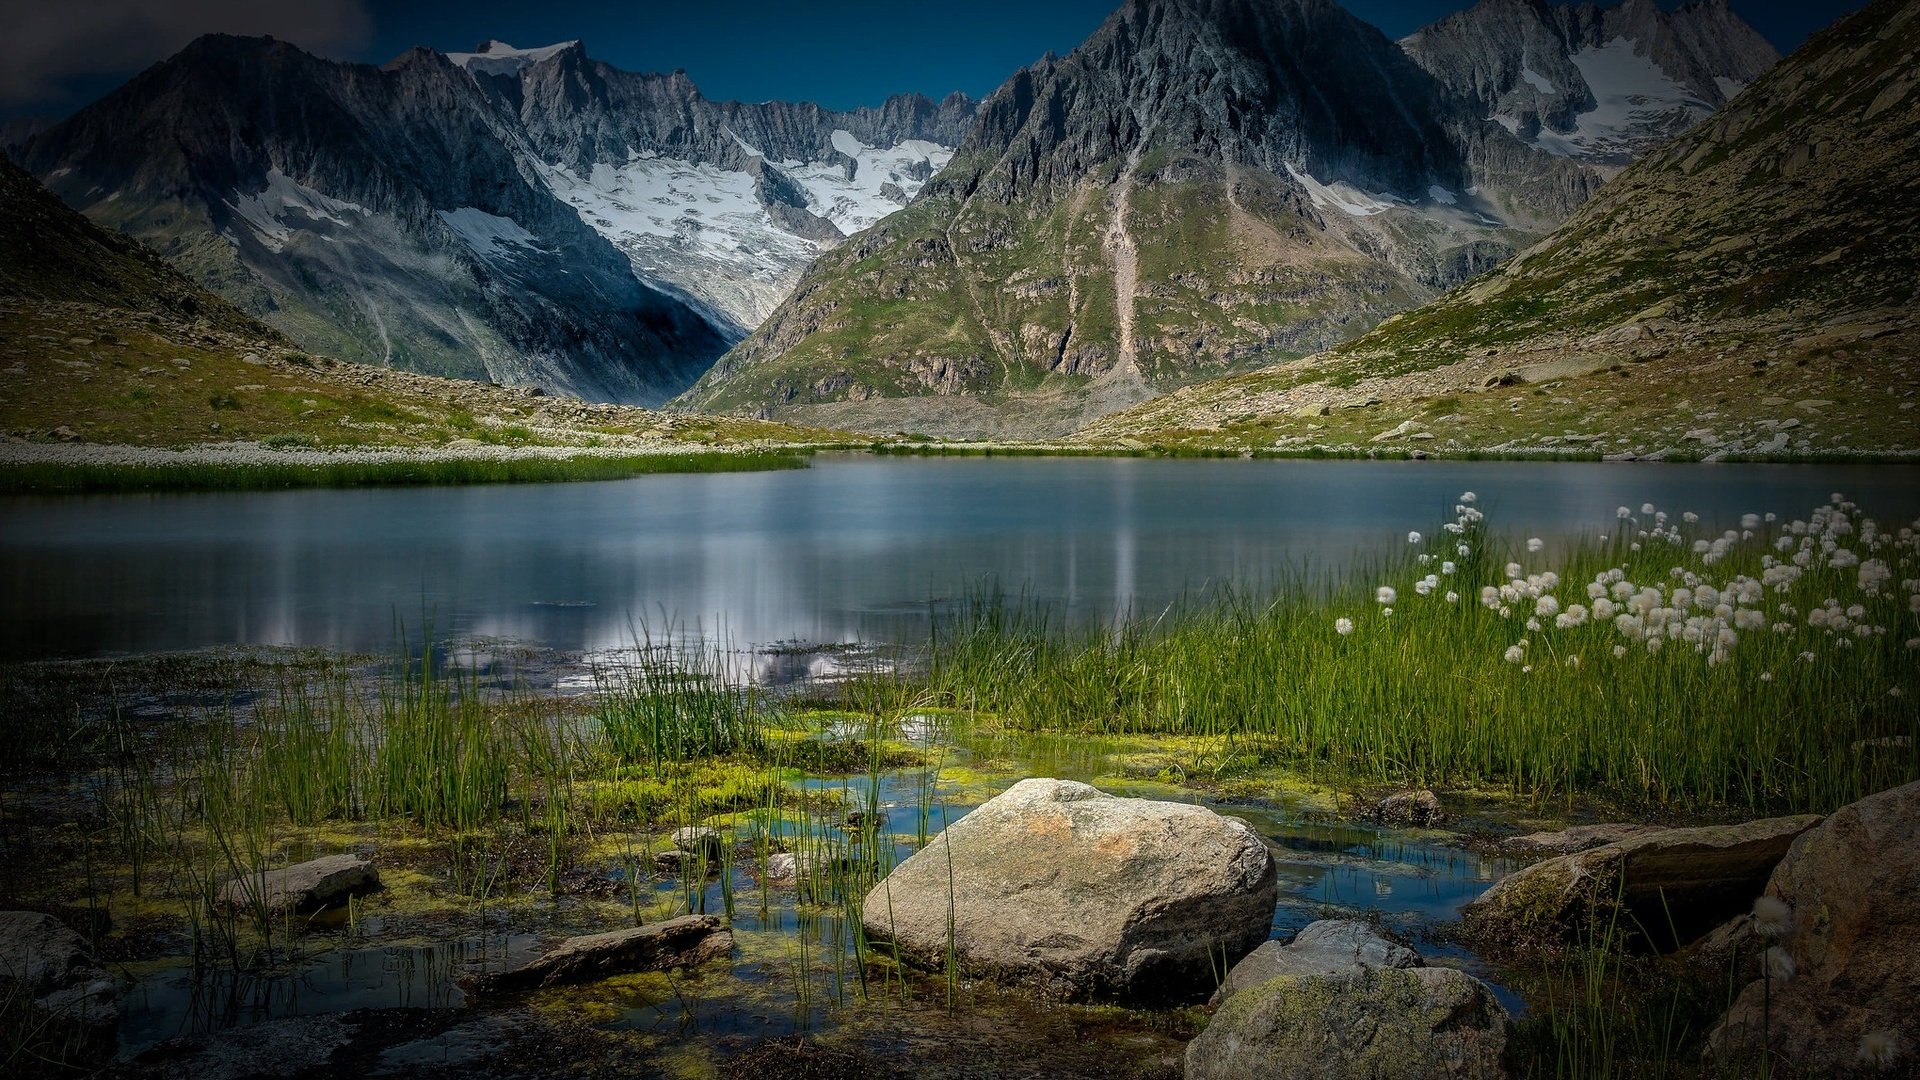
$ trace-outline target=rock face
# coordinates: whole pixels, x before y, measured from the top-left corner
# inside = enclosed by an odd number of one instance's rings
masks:
[[[1820,821],[1816,815],[1759,820],[1735,825],[1662,830],[1536,863],[1502,879],[1466,909],[1467,919],[1498,935],[1571,935],[1580,932],[1590,918],[1606,919],[1618,909],[1627,918],[1622,930],[1639,929],[1665,948],[1689,941],[1748,908],[1796,838]]]
[[[1348,920],[1319,920],[1300,930],[1290,942],[1267,941],[1234,966],[1212,1000],[1215,1005],[1238,992],[1282,976],[1327,975],[1350,974],[1361,969],[1383,968],[1402,969],[1422,966],[1422,959],[1413,950],[1387,940],[1364,923]]]
[[[599,934],[570,938],[525,966],[511,971],[476,975],[467,984],[477,995],[586,982],[626,973],[696,965],[731,953],[733,936],[716,915],[689,915],[663,922]]]
[[[1533,368],[1570,366],[1568,391],[1608,400],[1686,401],[1700,384],[1736,384],[1783,400],[1826,399],[1828,385],[1909,388],[1920,323],[1911,318],[1914,270],[1920,259],[1920,110],[1911,43],[1920,32],[1920,7],[1897,0],[1879,0],[1835,21],[1702,122],[1637,159],[1541,241],[1490,273],[1298,365],[1200,384],[1101,422],[1086,435],[1148,441],[1249,416],[1277,419],[1335,387],[1360,384],[1398,401],[1467,392],[1525,356]],[[1717,452],[1803,452],[1848,433],[1810,409],[1791,432],[1778,416],[1746,420],[1736,432],[1716,421]],[[1645,459],[1673,446],[1691,423],[1666,431],[1645,429],[1622,447]],[[1640,426],[1624,411],[1594,413],[1595,430]],[[1840,445],[1881,449],[1913,444],[1903,433]],[[1499,445],[1489,432],[1460,431],[1470,447]],[[1755,362],[1762,341],[1767,367]]]
[[[1276,899],[1275,866],[1259,836],[1246,824],[1197,806],[1109,796],[1081,782],[1026,779],[960,819],[891,873],[865,896],[863,922],[870,939],[894,942],[904,958],[937,964],[951,942],[967,969],[1037,985],[1050,994],[1075,999],[1106,996],[1175,1000],[1205,992],[1222,957],[1233,963],[1267,936]]]
[[[1792,906],[1793,930],[1780,944],[1797,967],[1794,976],[1771,987],[1770,1037],[1766,1035],[1766,989],[1759,981],[1746,986],[1709,1040],[1714,1058],[1736,1064],[1755,1059],[1765,1038],[1777,1062],[1816,1075],[1855,1065],[1863,1037],[1889,1032],[1900,1055],[1892,1072],[1903,1075],[1920,1057],[1920,897],[1920,781],[1849,804],[1797,838],[1768,881],[1765,893]]]
[[[116,984],[96,959],[84,938],[52,916],[36,912],[0,911],[0,995],[11,996],[7,988],[14,988],[59,1022],[71,1023],[93,1032],[111,1032],[118,1021]]]
[[[1312,352],[1490,267],[1550,229],[1599,184],[1591,169],[1528,145],[1438,82],[1382,34],[1328,0],[1129,0],[1069,56],[1045,58],[1015,75],[981,105],[977,126],[911,207],[817,262],[786,301],[682,400],[703,409],[831,417],[901,415],[883,399],[940,398],[959,416],[980,412],[983,396],[1031,386],[1074,393],[1087,412],[1112,411],[1164,386]]]
[[[381,886],[377,870],[365,856],[341,854],[320,858],[262,874],[233,879],[223,887],[218,903],[231,911],[263,906],[270,911],[310,912],[344,903],[349,897],[379,890]]]
[[[1624,165],[1664,140],[1691,128],[1779,61],[1778,51],[1719,0],[1663,11],[1650,0],[1633,0],[1617,5],[1535,3],[1530,0],[1483,0],[1401,40],[1406,53],[1451,89],[1473,98],[1487,115],[1532,144],[1553,153],[1605,165]]]
[[[1508,1017],[1489,989],[1476,979],[1452,968],[1361,968],[1346,974],[1280,975],[1233,994],[1186,1050],[1186,1080],[1238,1080],[1249,1077],[1285,1077],[1291,1080],[1339,1080],[1362,1076],[1376,1080],[1426,1080],[1433,1077],[1490,1078],[1506,1076],[1503,1061]]]

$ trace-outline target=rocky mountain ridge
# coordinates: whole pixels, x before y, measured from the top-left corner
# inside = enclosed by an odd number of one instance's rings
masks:
[[[1819,33],[1704,123],[1629,166],[1547,238],[1490,274],[1324,353],[1235,378],[1200,384],[1091,425],[1083,437],[1251,448],[1338,446],[1385,451],[1568,449],[1638,457],[1911,453],[1920,443],[1920,319],[1913,315],[1920,293],[1920,153],[1920,10],[1910,3],[1880,0]]]
[[[905,202],[945,152],[936,141],[964,123],[972,103],[907,97],[849,115],[780,102],[753,106],[708,103],[683,75],[632,75],[591,59],[577,43],[526,51],[496,45],[451,57],[416,48],[380,68],[326,61],[274,40],[208,36],[16,149],[20,160],[72,205],[151,244],[194,277],[318,352],[428,372],[543,387],[584,397],[654,404],[691,383],[824,244]],[[743,149],[741,130],[788,155],[772,161]]]
[[[942,435],[1050,435],[1190,381],[1319,351],[1488,269],[1545,234],[1600,186],[1601,174],[1585,162],[1545,150],[1489,116],[1483,102],[1435,77],[1408,51],[1329,0],[1133,0],[1068,57],[1048,57],[1017,74],[980,105],[978,124],[914,205],[816,263],[787,302],[681,399],[691,407],[885,430],[905,427]]]

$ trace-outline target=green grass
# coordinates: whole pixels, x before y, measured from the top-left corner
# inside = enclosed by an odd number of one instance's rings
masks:
[[[308,464],[295,462],[240,465],[201,463],[130,465],[40,463],[0,465],[0,494],[36,494],[184,491],[528,483],[613,480],[649,474],[754,471],[808,467],[808,458],[796,453],[716,451],[626,455],[579,455],[561,458],[522,458],[500,459],[450,458],[436,460]]]
[[[1225,737],[1269,765],[1359,782],[1501,786],[1542,801],[1595,794],[1639,804],[1736,807],[1757,811],[1823,811],[1920,776],[1920,724],[1910,698],[1920,691],[1920,623],[1903,588],[1864,593],[1852,568],[1813,568],[1789,589],[1766,588],[1758,629],[1741,628],[1722,661],[1678,639],[1653,652],[1609,623],[1528,629],[1533,600],[1507,604],[1507,616],[1478,603],[1479,587],[1503,583],[1507,559],[1562,577],[1552,592],[1563,606],[1590,604],[1585,585],[1615,567],[1637,585],[1675,588],[1674,567],[1725,588],[1736,575],[1759,576],[1779,526],[1767,526],[1710,567],[1690,551],[1694,530],[1683,525],[1683,546],[1648,540],[1638,552],[1620,532],[1545,555],[1509,552],[1476,523],[1336,585],[1298,583],[1270,601],[1217,593],[1155,618],[1110,629],[1066,629],[1040,612],[985,600],[937,629],[925,682],[933,694],[996,714],[1024,730],[1096,734],[1158,733]],[[1863,621],[1884,631],[1856,639],[1808,625],[1807,613],[1830,597],[1864,608]],[[1892,566],[1894,582],[1920,577],[1920,551],[1908,540],[1871,554]],[[1413,584],[1446,560],[1458,563],[1432,596],[1417,595]],[[1392,606],[1375,602],[1377,584],[1399,593]],[[1506,652],[1524,639],[1521,656],[1509,663]],[[1862,750],[1886,738],[1893,747]]]

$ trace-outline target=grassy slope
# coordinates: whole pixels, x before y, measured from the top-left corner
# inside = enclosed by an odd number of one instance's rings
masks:
[[[1882,2],[1819,36],[1706,124],[1632,166],[1543,243],[1492,274],[1316,357],[1189,390],[1093,426],[1087,436],[1235,447],[1271,446],[1276,441],[1361,447],[1406,419],[1456,417],[1434,428],[1440,450],[1542,445],[1552,437],[1601,434],[1608,450],[1649,453],[1668,447],[1708,451],[1732,443],[1750,451],[1774,441],[1772,424],[1797,421],[1783,453],[1920,448],[1912,405],[1920,330],[1908,313],[1920,267],[1920,242],[1911,226],[1920,206],[1920,93],[1915,93],[1915,9]],[[1488,381],[1517,378],[1539,385],[1479,393]],[[1331,417],[1292,414],[1322,403],[1336,406]],[[1687,437],[1705,428],[1715,442]],[[1377,406],[1341,410],[1375,398]]]

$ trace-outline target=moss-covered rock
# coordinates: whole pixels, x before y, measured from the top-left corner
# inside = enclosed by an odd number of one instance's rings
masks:
[[[1533,864],[1501,880],[1467,908],[1468,919],[1488,938],[1503,940],[1576,937],[1589,926],[1622,916],[1624,929],[1641,933],[1663,948],[1689,941],[1747,908],[1796,838],[1820,820],[1809,815],[1758,820],[1732,825],[1660,830]]]
[[[1231,996],[1205,1031],[1187,1046],[1186,1080],[1222,1080],[1252,1077],[1285,1077],[1296,1080],[1368,1077],[1377,1080],[1502,1077],[1508,1018],[1488,987],[1473,977],[1451,968],[1363,968],[1350,975],[1291,975],[1275,978]]]

